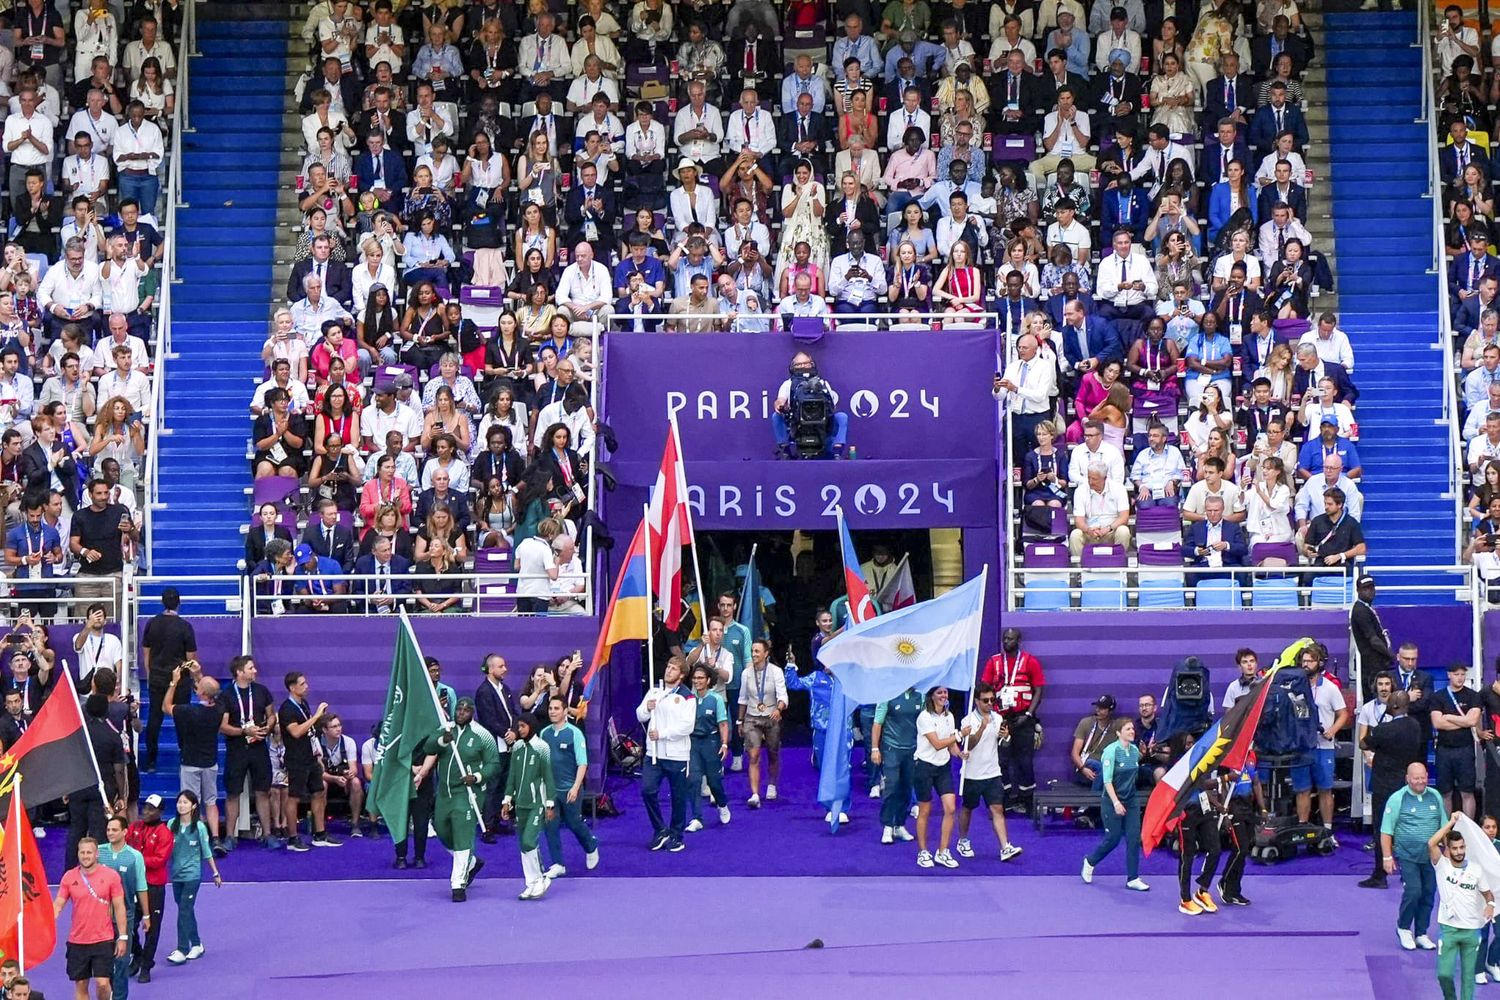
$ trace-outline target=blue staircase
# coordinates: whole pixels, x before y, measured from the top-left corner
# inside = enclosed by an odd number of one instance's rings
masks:
[[[1365,514],[1363,524],[1373,563],[1388,565],[1452,564],[1454,555],[1447,439],[1443,401],[1443,356],[1437,338],[1437,277],[1427,272],[1431,258],[1432,204],[1428,197],[1427,152],[1431,126],[1420,121],[1422,54],[1416,46],[1415,12],[1360,12],[1326,14],[1324,22],[1331,146],[1332,214],[1335,225],[1341,326],[1351,336],[1357,360],[1359,449],[1364,471]],[[1424,603],[1405,595],[1398,603]]]
[[[156,520],[153,567],[162,575],[231,574],[243,550],[238,529],[246,519],[248,401],[263,368],[258,355],[267,330],[271,292],[286,86],[289,27],[287,20],[231,20],[246,13],[225,5],[201,5],[198,20],[200,58],[194,60],[190,74],[192,131],[183,138],[184,207],[177,212],[178,273],[183,283],[174,289],[172,347],[166,378],[166,422],[170,432],[161,442],[160,500],[166,505]]]

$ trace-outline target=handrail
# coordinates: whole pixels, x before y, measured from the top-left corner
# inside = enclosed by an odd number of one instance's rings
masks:
[[[1443,189],[1438,160],[1439,140],[1436,135],[1437,110],[1434,76],[1436,70],[1431,28],[1432,6],[1427,3],[1418,3],[1417,34],[1416,46],[1421,48],[1425,56],[1422,71],[1422,96],[1419,122],[1428,126],[1427,161],[1432,223],[1432,272],[1435,276],[1439,340],[1442,354],[1443,411],[1446,419],[1449,485],[1452,494],[1454,534],[1454,561],[1460,561],[1466,532],[1460,528],[1464,520],[1465,501],[1464,454],[1460,438],[1459,407],[1454,376],[1455,364],[1452,324],[1446,282],[1447,262],[1443,207]]]
[[[177,210],[181,202],[183,137],[190,121],[188,113],[191,65],[196,52],[196,2],[184,3],[180,34],[175,102],[169,132],[170,149],[165,190],[165,209],[161,220],[164,244],[159,276],[154,361],[148,405],[148,416],[151,432],[146,455],[145,495],[143,499],[144,563],[148,574],[154,566],[154,525],[159,496],[161,438],[167,433],[165,407],[165,376],[171,348],[173,286],[176,280]]]

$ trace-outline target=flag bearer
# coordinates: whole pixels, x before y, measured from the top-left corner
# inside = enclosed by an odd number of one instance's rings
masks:
[[[499,769],[499,759],[493,736],[473,721],[474,700],[465,696],[458,701],[453,724],[437,737],[438,758],[434,825],[440,840],[452,853],[453,864],[450,882],[453,901],[462,903],[466,898],[466,890],[485,862],[473,854],[480,811],[478,806],[486,782],[495,780]]]
[[[1479,864],[1467,862],[1467,846],[1462,834],[1453,828],[1458,814],[1453,814],[1427,842],[1430,860],[1435,869],[1438,899],[1438,919],[1441,935],[1438,951],[1437,978],[1445,1000],[1455,1000],[1460,993],[1464,1000],[1473,1000],[1476,962],[1478,957],[1479,930],[1495,917],[1494,896],[1485,873]],[[1460,987],[1457,992],[1452,981],[1457,964]],[[1442,849],[1446,841],[1446,857]]]

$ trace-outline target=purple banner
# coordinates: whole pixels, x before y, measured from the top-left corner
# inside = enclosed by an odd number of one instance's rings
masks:
[[[838,409],[849,416],[848,442],[863,459],[893,459],[919,455],[925,459],[983,459],[992,464],[999,416],[990,389],[997,347],[994,330],[946,330],[936,336],[929,332],[835,332],[813,345],[801,344],[788,334],[620,334],[607,343],[608,416],[622,443],[617,461],[658,461],[667,412],[676,413],[686,461],[705,458],[736,459],[770,457],[774,446],[769,417],[790,360],[799,349],[808,352],[839,399]]]
[[[704,530],[779,530],[832,528],[835,507],[842,506],[852,528],[993,527],[997,502],[994,460],[967,459],[896,461],[696,461],[689,457],[685,466],[695,527]],[[610,500],[611,509],[638,511],[655,479],[658,468],[654,462],[612,462],[620,487]]]

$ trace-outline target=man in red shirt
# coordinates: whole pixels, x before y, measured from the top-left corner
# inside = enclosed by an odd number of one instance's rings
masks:
[[[150,971],[154,966],[162,919],[169,867],[174,841],[173,833],[162,820],[163,798],[154,793],[145,799],[141,818],[127,829],[127,843],[142,854],[145,864],[150,921],[142,937],[138,936],[132,944],[132,973],[142,985],[151,981]]]
[[[1033,762],[1039,728],[1036,714],[1043,697],[1045,680],[1041,664],[1034,656],[1020,649],[1021,631],[1011,626],[1002,633],[1002,651],[988,660],[981,678],[996,689],[997,705],[1009,734],[1009,740],[999,748],[1006,807],[1030,813],[1035,786]]]
[[[108,1000],[111,996],[111,977],[114,960],[127,954],[128,938],[123,886],[119,875],[110,868],[98,864],[98,843],[91,836],[79,840],[77,851],[79,865],[63,874],[54,904],[54,914],[58,917],[69,902],[74,906],[66,946],[67,975],[74,984],[76,1000],[88,1000],[88,980],[93,979],[97,1000]]]

